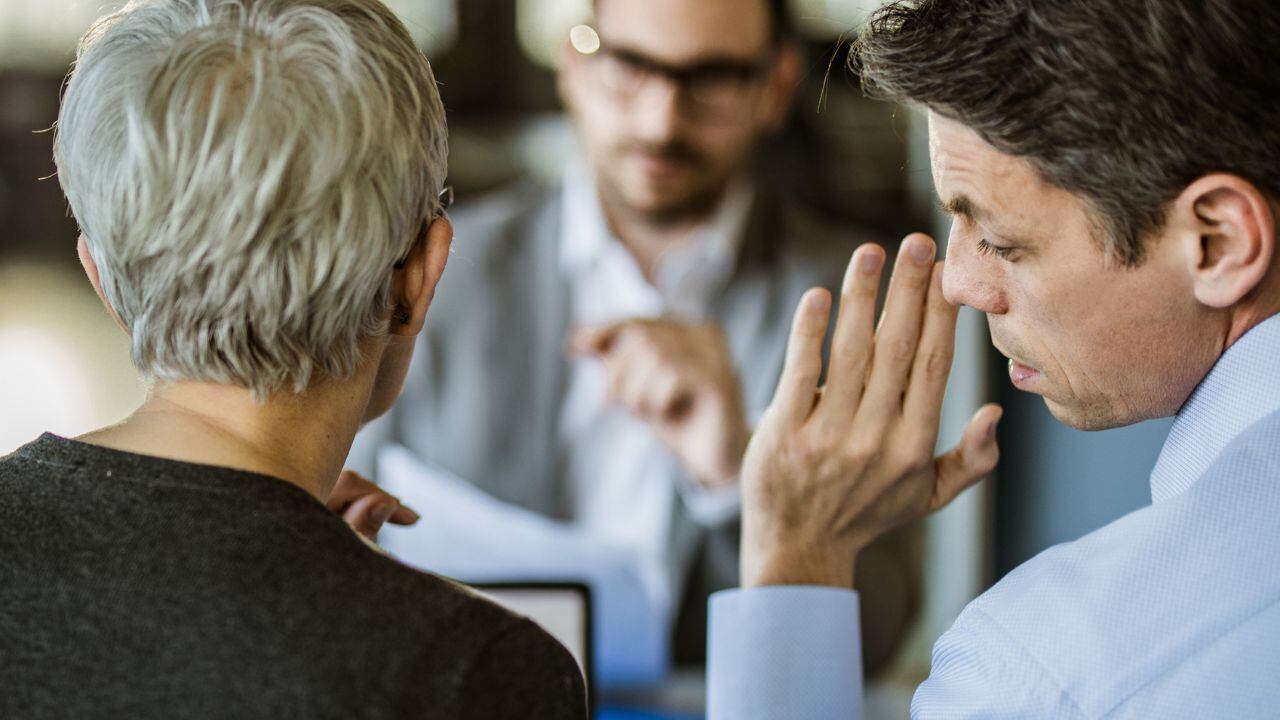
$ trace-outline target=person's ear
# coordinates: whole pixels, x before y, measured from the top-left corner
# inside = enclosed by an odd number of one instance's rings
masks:
[[[802,64],[802,54],[793,42],[783,41],[779,47],[777,59],[768,77],[766,91],[763,96],[766,127],[772,132],[777,132],[783,127],[789,115],[799,83]]]
[[[86,237],[83,232],[78,236],[77,252],[81,265],[92,286],[109,315],[126,335],[131,335],[129,328],[124,324],[118,314],[106,298],[102,285],[99,270],[89,250]]]
[[[1238,304],[1260,285],[1269,273],[1276,250],[1275,219],[1271,202],[1256,186],[1234,175],[1212,174],[1201,178],[1187,187],[1175,202],[1174,209],[1179,225],[1187,229],[1188,253],[1196,298],[1201,303],[1213,308],[1226,309]]]
[[[425,318],[436,289],[446,266],[453,238],[453,228],[447,216],[442,216],[431,222],[423,236],[415,242],[401,268],[395,270],[393,297],[394,305],[389,332],[393,335],[412,337],[420,333],[425,323]]]

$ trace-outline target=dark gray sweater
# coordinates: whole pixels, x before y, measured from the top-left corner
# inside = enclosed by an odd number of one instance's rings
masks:
[[[499,720],[506,718],[586,718],[584,680],[568,652],[533,623],[510,613],[441,578],[413,570],[368,548],[339,518],[301,489],[275,478],[109,450],[47,434],[0,461],[0,718],[151,719],[413,718]]]

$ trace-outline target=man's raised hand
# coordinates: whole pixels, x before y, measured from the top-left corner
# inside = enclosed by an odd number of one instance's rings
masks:
[[[742,473],[744,498],[742,576],[743,586],[787,584],[851,586],[856,555],[880,535],[898,524],[937,510],[994,469],[999,455],[994,430],[1002,411],[997,405],[983,406],[971,420],[958,447],[939,457],[934,456],[943,397],[952,362],[957,309],[942,297],[942,263],[934,264],[935,246],[931,238],[916,233],[903,242],[878,329],[875,325],[875,307],[885,255],[881,247],[866,244],[854,253],[844,279],[825,386],[819,387],[831,299],[824,289],[809,290],[796,312],[782,376],[773,400],[749,445]]]

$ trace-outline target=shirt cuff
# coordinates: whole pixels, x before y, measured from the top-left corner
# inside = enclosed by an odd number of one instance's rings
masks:
[[[761,720],[781,718],[805,718],[809,720],[861,720],[863,698],[858,595],[851,590],[824,587],[779,586],[725,591],[714,594],[709,601],[707,720]]]

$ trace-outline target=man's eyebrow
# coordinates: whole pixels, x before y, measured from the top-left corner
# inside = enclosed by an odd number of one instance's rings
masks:
[[[939,209],[950,216],[962,218],[972,222],[982,223],[991,232],[1016,244],[1030,245],[1031,238],[1017,233],[1007,231],[1000,227],[993,214],[986,209],[972,202],[967,196],[958,195],[950,199],[937,201]]]
[[[939,210],[953,217],[961,217],[972,220],[983,220],[989,218],[990,214],[982,208],[971,201],[967,196],[958,195],[946,200],[939,199]]]
[[[680,74],[703,70],[726,70],[740,72],[749,72],[758,70],[762,63],[757,60],[725,54],[713,53],[689,58],[677,63],[656,58],[641,50],[624,45],[607,45],[608,52],[628,63],[648,69],[674,74]]]

